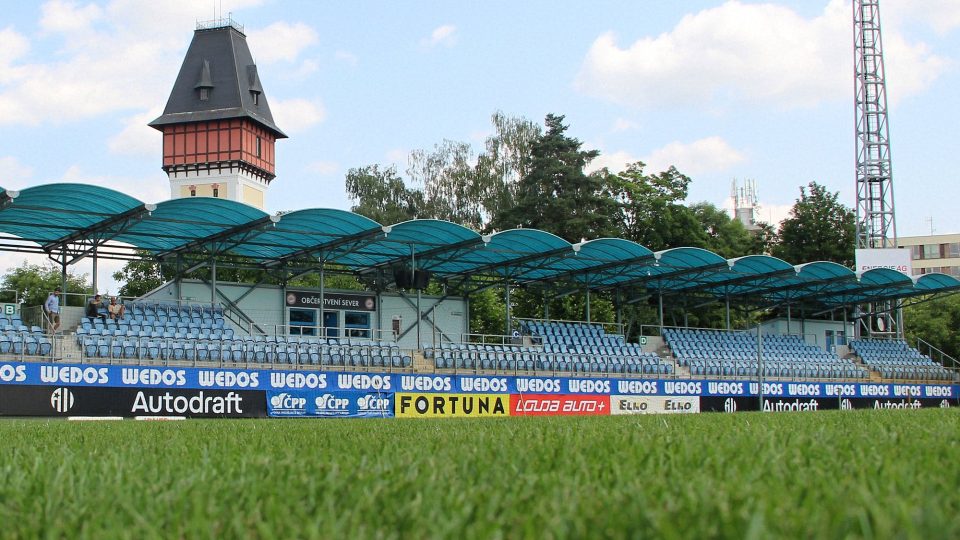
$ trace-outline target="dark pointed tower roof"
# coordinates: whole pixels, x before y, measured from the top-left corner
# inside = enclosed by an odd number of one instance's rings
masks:
[[[255,64],[242,29],[230,21],[227,25],[208,27],[198,25],[162,115],[148,124],[159,130],[165,125],[213,120],[248,118],[275,133],[277,138],[288,137],[276,126],[260,81]]]

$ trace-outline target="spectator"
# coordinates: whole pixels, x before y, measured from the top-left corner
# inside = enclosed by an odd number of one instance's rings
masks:
[[[99,311],[102,305],[101,294],[96,294],[93,299],[89,301],[86,307],[86,317],[92,320],[98,318],[100,318],[105,324],[106,320],[106,315],[101,314]]]
[[[43,306],[49,323],[50,332],[54,334],[58,332],[60,327],[60,308],[59,304],[60,300],[59,296],[61,292],[60,288],[56,288],[48,297]]]
[[[117,320],[118,321],[124,317],[125,311],[125,307],[122,303],[118,303],[115,296],[111,298],[110,303],[107,308],[108,312],[108,316],[113,320]]]

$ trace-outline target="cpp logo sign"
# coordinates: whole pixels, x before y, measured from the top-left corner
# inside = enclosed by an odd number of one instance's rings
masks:
[[[302,397],[294,396],[287,393],[281,393],[270,398],[270,403],[275,412],[286,412],[305,411],[306,399]]]
[[[73,393],[66,387],[61,387],[53,390],[50,399],[51,407],[57,412],[62,413],[66,413],[73,407],[75,400]]]

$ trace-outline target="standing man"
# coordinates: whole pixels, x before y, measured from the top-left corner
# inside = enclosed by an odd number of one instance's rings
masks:
[[[52,334],[57,333],[60,327],[60,300],[59,296],[61,292],[60,288],[56,288],[53,292],[51,292],[44,304],[44,311],[46,312]]]

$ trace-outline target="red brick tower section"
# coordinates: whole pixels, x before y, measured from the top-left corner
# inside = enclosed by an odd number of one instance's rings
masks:
[[[276,176],[275,141],[286,136],[275,124],[242,28],[231,19],[199,23],[163,114],[149,125],[163,133],[163,168],[171,183],[171,198],[204,196],[230,199],[264,209],[266,189]]]

